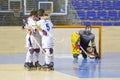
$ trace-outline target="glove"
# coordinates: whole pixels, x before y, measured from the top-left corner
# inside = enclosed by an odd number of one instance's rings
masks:
[[[42,30],[43,35],[45,35],[46,37],[47,33],[45,30],[44,30]]]

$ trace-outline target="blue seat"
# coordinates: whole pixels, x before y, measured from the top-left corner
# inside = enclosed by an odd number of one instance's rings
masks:
[[[100,0],[92,0],[92,5],[93,9],[97,10],[101,10],[102,8]]]
[[[91,22],[91,25],[97,26],[101,26],[102,25],[101,22]]]
[[[113,22],[113,26],[120,26],[120,22]]]
[[[77,0],[71,0],[71,3],[75,10],[77,10],[81,9],[81,6],[79,1]]]
[[[82,25],[88,26],[86,25],[91,25],[91,23],[89,22],[82,22]]]
[[[89,0],[82,0],[81,4],[81,8],[84,9],[89,9],[90,11],[91,7],[91,4]]]
[[[86,15],[85,11],[76,11],[78,16],[79,16],[80,20],[85,20],[86,19]]]
[[[118,13],[118,18],[120,21],[120,10]]]
[[[120,0],[113,0],[113,7],[118,10],[120,10]]]
[[[117,11],[109,11],[108,14],[109,19],[114,20],[118,20]]]
[[[107,20],[108,19],[107,14],[107,12],[105,11],[98,11],[97,15],[98,17],[98,19],[103,20]]]
[[[104,0],[102,4],[102,5],[104,9],[109,9],[107,10],[113,9],[113,3],[109,0]]]
[[[96,20],[97,19],[96,14],[96,12],[94,11],[87,11],[87,19],[94,20]]]
[[[103,22],[103,24],[101,25],[106,26],[112,26],[112,22]]]

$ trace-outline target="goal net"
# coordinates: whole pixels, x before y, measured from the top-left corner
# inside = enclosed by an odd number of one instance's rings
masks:
[[[72,49],[71,40],[71,36],[73,32],[77,32],[77,31],[85,29],[85,26],[55,26],[55,28],[53,30],[54,35],[55,39],[55,44],[54,51],[55,49],[54,53],[57,54],[72,54]],[[100,57],[101,59],[101,26],[92,26],[92,33],[95,34],[95,41],[96,47]]]

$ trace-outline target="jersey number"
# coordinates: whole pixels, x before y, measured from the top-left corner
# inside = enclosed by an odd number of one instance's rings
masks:
[[[48,23],[46,23],[46,27],[47,31],[50,31],[50,27]]]

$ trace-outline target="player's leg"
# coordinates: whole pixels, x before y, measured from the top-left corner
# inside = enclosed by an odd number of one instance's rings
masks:
[[[50,54],[52,54],[49,66],[53,71],[54,69],[54,56],[53,52],[54,52],[53,48],[50,48]]]
[[[54,65],[53,59],[53,55],[51,56],[45,55],[45,64],[41,67],[44,69],[52,69]],[[51,48],[49,49],[45,49],[46,54],[53,54],[53,49]]]
[[[41,66],[39,62],[39,56],[40,50],[41,49],[37,48],[33,50],[35,50],[35,66],[36,68],[40,68]]]
[[[98,55],[94,58],[96,59],[100,59],[100,58],[97,51],[96,46],[93,46],[94,52],[94,54]]]
[[[33,57],[34,49],[32,48],[30,48],[27,53],[26,56],[26,60],[24,66],[26,68],[29,70],[34,66],[33,63]]]
[[[76,47],[76,45],[72,45],[72,50],[73,58],[73,62],[76,63],[78,62],[78,57],[80,53],[80,48]]]
[[[74,57],[73,63],[77,63],[78,62],[78,58],[79,54],[73,54],[73,59]]]
[[[87,55],[82,51],[81,53],[83,58],[86,59],[87,59]]]

